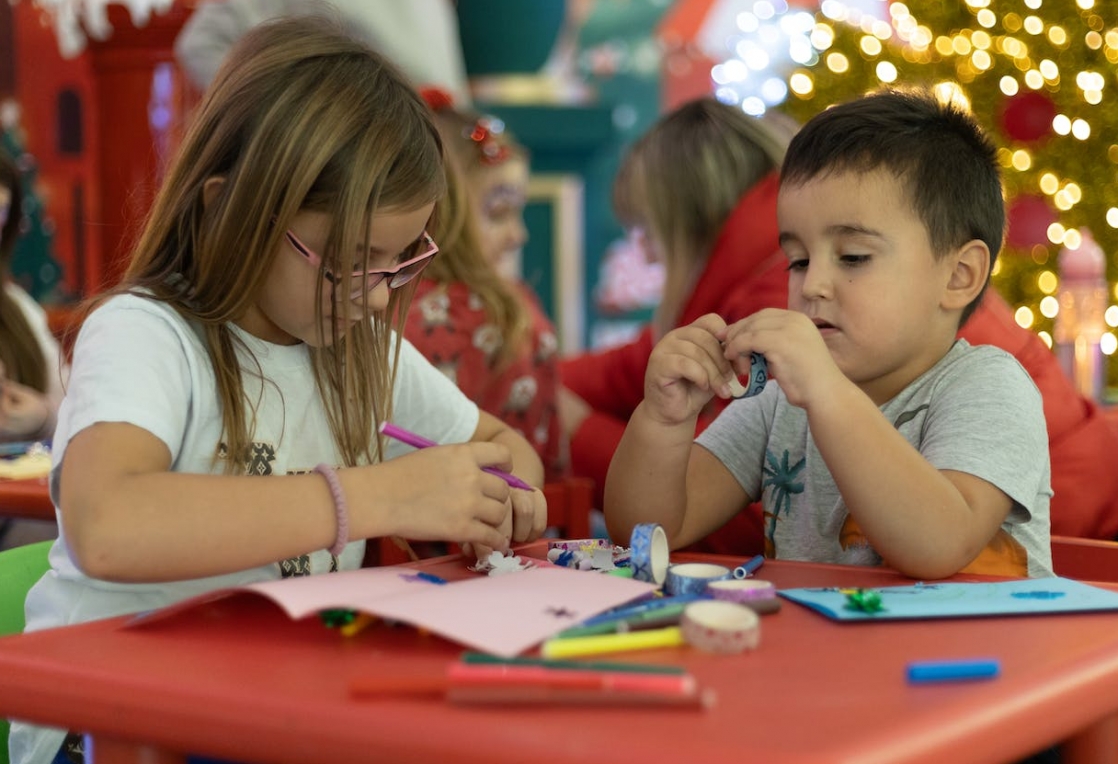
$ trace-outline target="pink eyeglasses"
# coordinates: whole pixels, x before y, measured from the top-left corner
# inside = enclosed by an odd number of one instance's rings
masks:
[[[433,259],[440,249],[429,234],[424,230],[418,240],[411,246],[408,258],[393,268],[354,271],[351,275],[356,284],[351,290],[349,298],[355,301],[361,299],[364,294],[370,292],[384,280],[388,278],[388,288],[393,289],[401,287],[416,277]],[[311,265],[318,266],[322,261],[322,257],[309,248],[291,231],[286,230],[285,235],[292,247],[307,259]],[[330,270],[324,270],[324,278],[334,286],[340,285],[341,279]]]

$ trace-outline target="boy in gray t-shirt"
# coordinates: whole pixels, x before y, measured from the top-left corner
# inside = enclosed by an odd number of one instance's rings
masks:
[[[662,524],[674,549],[696,541],[721,526],[751,500],[763,501],[768,557],[864,565],[886,564],[914,578],[935,579],[962,571],[1022,576],[1051,575],[1048,505],[1051,494],[1046,429],[1039,392],[1012,356],[994,348],[955,341],[956,332],[983,296],[1003,236],[1004,210],[994,148],[969,114],[926,93],[883,91],[829,109],[809,121],[792,141],[783,165],[778,210],[782,246],[789,262],[789,310],[763,310],[731,325],[711,314],[665,335],[649,358],[644,395],[613,458],[606,486],[606,517],[612,535],[624,539],[638,521]],[[712,396],[730,397],[735,375],[748,373],[751,351],[765,355],[773,379],[760,395],[735,402],[693,443],[695,418]]]

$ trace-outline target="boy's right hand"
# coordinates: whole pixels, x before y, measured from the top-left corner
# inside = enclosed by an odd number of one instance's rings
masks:
[[[364,506],[382,515],[377,532],[366,535],[398,535],[408,539],[464,542],[504,551],[508,549],[512,525],[508,499],[511,488],[501,478],[484,471],[482,467],[491,466],[506,470],[510,468],[510,455],[507,447],[496,443],[477,441],[422,449],[363,470],[374,480],[367,490],[355,496],[372,498]],[[351,493],[350,505],[356,504]]]
[[[725,321],[717,314],[707,314],[688,325],[671,331],[658,342],[651,353],[646,371],[644,390],[644,408],[651,417],[663,424],[676,425],[692,420],[715,394],[725,398],[731,397],[729,382],[737,376],[726,357],[717,335],[727,327]]]

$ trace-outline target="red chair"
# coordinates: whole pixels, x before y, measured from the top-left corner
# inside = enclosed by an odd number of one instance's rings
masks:
[[[1079,580],[1118,583],[1118,542],[1054,535],[1051,539],[1052,560],[1053,568],[1056,575]]]

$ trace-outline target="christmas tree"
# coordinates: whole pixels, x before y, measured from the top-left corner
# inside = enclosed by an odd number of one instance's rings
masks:
[[[887,22],[828,0],[824,1],[810,36],[816,55],[788,76],[790,96],[781,109],[803,121],[827,106],[884,86],[934,86],[942,97],[962,99],[988,131],[997,146],[1005,186],[1009,227],[1006,244],[994,273],[994,285],[1017,310],[1018,322],[1039,332],[1049,345],[1058,302],[1050,297],[1059,289],[1055,258],[1062,247],[1078,248],[1083,228],[1088,229],[1107,254],[1109,283],[1118,275],[1118,86],[1114,73],[1118,58],[1118,27],[1107,25],[1093,0],[931,0],[907,6],[896,1],[887,6]],[[1118,309],[1110,308],[1107,318],[1111,328],[1118,323]],[[1114,335],[1103,343],[1114,348]]]
[[[42,202],[35,189],[37,167],[33,157],[25,151],[18,128],[10,119],[4,119],[0,134],[0,149],[13,158],[20,169],[22,180],[22,219],[19,238],[13,251],[11,267],[12,278],[39,302],[49,302],[53,298],[61,277],[61,269],[52,254],[53,231],[50,221],[46,218]]]

